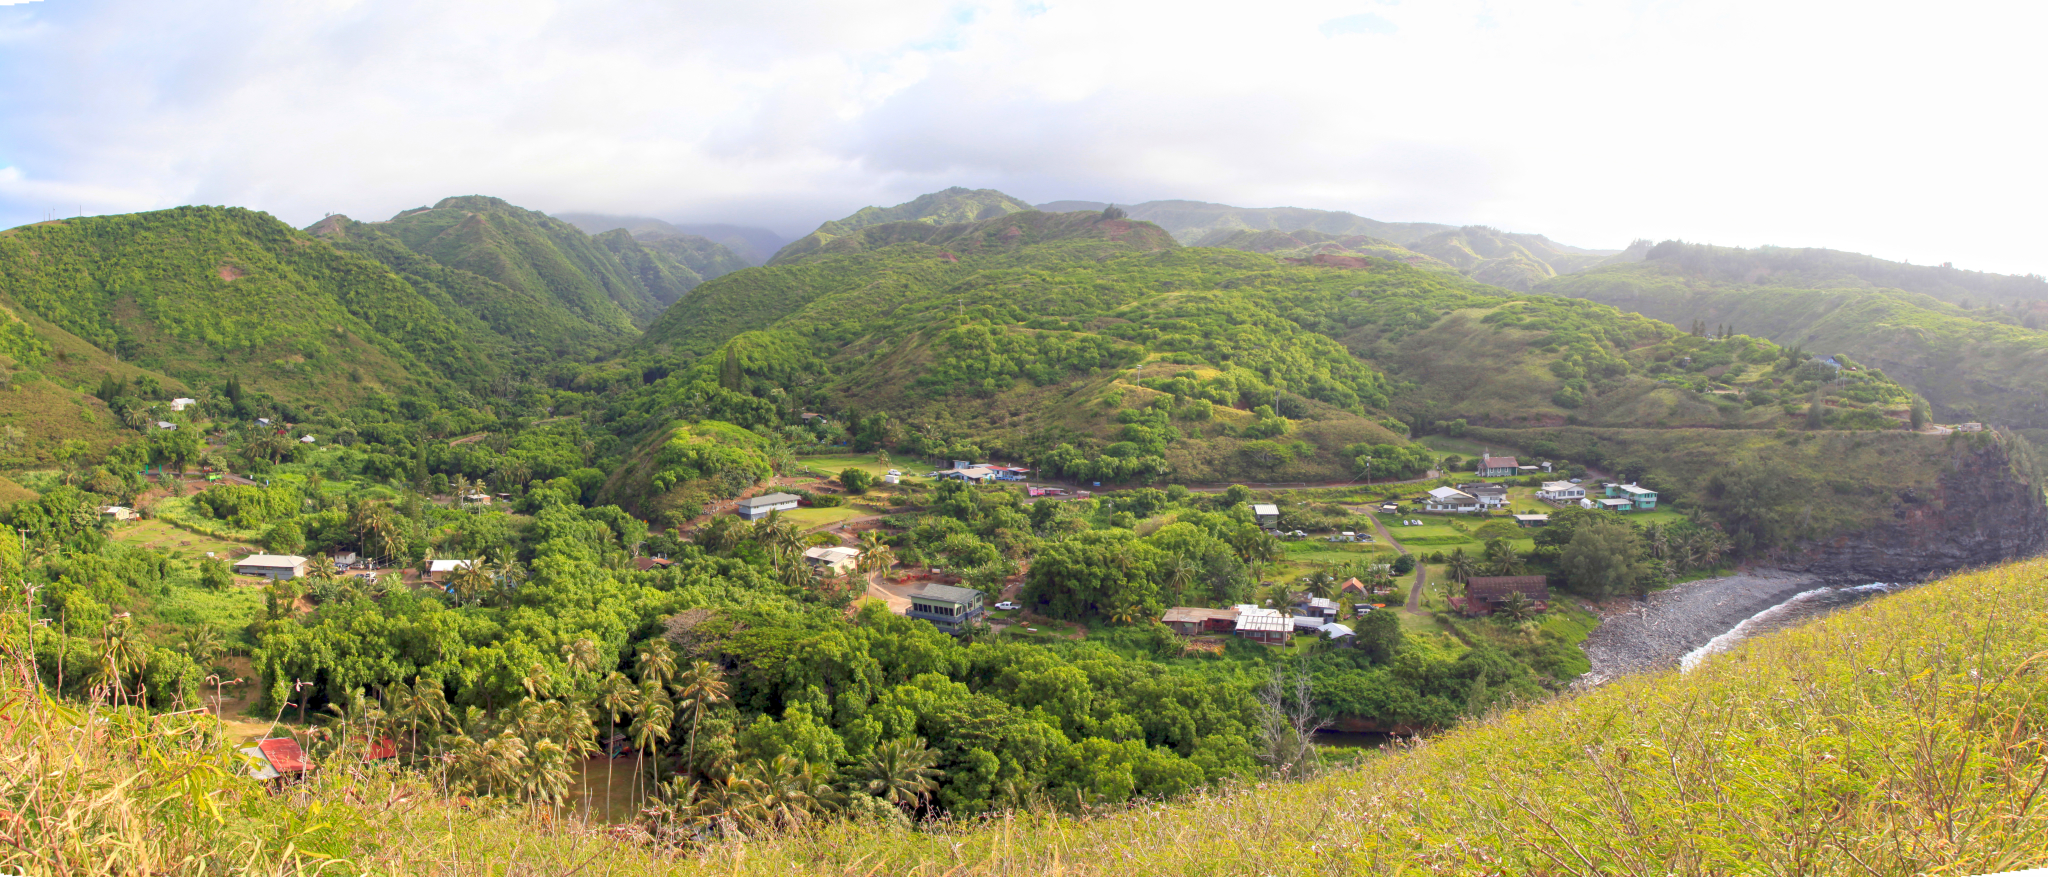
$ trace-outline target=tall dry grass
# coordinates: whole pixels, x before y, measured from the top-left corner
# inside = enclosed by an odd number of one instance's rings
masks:
[[[271,793],[240,779],[200,729],[173,731],[143,719],[40,702],[14,682],[0,711],[4,732],[0,872],[39,874],[431,874],[435,875],[814,874],[1539,874],[1727,875],[1732,874],[1963,875],[2048,865],[2048,562],[2033,561],[1958,576],[1746,644],[1691,673],[1630,677],[1589,693],[1511,711],[1313,782],[1268,784],[1088,818],[1027,814],[913,831],[876,825],[837,824],[809,833],[672,853],[541,811],[499,809],[442,797],[431,780],[334,769],[302,787]]]

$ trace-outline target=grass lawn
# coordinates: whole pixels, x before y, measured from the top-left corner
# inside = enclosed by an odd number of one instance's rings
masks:
[[[182,558],[195,560],[210,552],[223,556],[238,549],[254,549],[251,543],[198,534],[163,521],[151,519],[115,524],[109,536],[112,542],[130,547],[168,551]]]
[[[848,506],[818,507],[801,508],[780,512],[781,517],[803,528],[821,527],[872,514],[869,510]]]

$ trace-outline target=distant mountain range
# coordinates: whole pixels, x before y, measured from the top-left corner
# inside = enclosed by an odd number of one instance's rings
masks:
[[[594,236],[620,228],[638,240],[676,239],[684,241],[691,250],[702,250],[702,244],[688,240],[694,238],[729,250],[744,267],[764,264],[773,254],[788,243],[789,239],[768,229],[728,224],[679,224],[649,217],[578,212],[556,213],[553,217],[567,222]],[[706,263],[698,270],[706,280],[725,272],[714,267],[715,257],[706,256]]]

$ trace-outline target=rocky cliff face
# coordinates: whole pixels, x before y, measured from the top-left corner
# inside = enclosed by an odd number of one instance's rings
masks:
[[[2021,453],[2000,442],[1959,442],[1952,467],[1943,474],[1933,497],[1907,492],[1894,500],[1891,521],[1873,528],[1803,545],[1775,559],[1776,566],[1813,575],[1833,584],[1912,581],[1967,567],[1995,563],[2038,554],[2048,549],[2048,506],[2044,506],[2040,489],[2014,460]]]

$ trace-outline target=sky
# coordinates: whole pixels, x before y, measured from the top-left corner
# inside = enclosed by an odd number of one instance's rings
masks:
[[[878,0],[863,3],[393,0],[0,0],[0,228],[60,216],[219,203],[262,209],[301,227],[333,212],[374,220],[451,195],[490,194],[545,212],[595,211],[763,226],[792,237],[868,204],[890,205],[952,185],[999,189],[1025,201],[1177,199],[1345,210],[1381,220],[1484,224],[1593,248],[1672,238],[1728,245],[1828,246],[1897,259],[2011,273],[2048,273],[2036,205],[2048,199],[2048,162],[2040,161],[2037,46],[2048,4],[1613,0],[1308,0],[1290,3]]]

